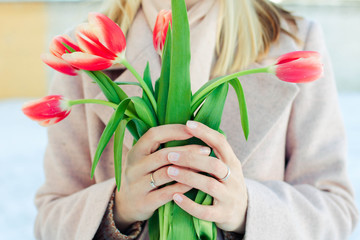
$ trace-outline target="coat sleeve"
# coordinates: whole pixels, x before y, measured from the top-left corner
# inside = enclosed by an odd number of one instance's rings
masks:
[[[88,130],[86,114],[86,106],[82,105],[77,105],[72,108],[71,114],[61,122],[48,128],[48,144],[44,159],[45,183],[38,191],[35,197],[35,202],[38,212],[35,224],[35,235],[37,239],[51,239],[55,240],[60,239],[93,239],[102,221],[115,187],[115,183],[114,178],[98,183],[90,178],[91,165],[92,163],[89,147]],[[69,76],[58,73],[55,74],[49,94],[60,94],[69,99],[80,99],[84,97],[83,81],[81,75],[74,77]]]
[[[269,239],[289,239],[294,240],[299,239],[338,240],[347,239],[354,228],[358,217],[353,195],[346,171],[346,140],[339,108],[333,73],[323,38],[321,29],[317,23],[310,23],[304,50],[319,51],[323,58],[325,75],[315,82],[304,84],[299,84],[300,91],[293,103],[288,129],[286,143],[286,167],[284,181],[258,181],[250,179],[245,179],[248,191],[248,210],[246,220],[246,231],[244,239],[248,240]]]

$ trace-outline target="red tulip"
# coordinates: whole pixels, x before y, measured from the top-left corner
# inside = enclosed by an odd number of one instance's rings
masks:
[[[67,54],[63,55],[63,58],[73,66],[82,69],[92,71],[103,70],[111,66],[112,64],[121,62],[125,55],[126,41],[125,37],[120,27],[105,15],[98,13],[90,13],[88,17],[89,23],[79,25],[77,29],[76,36],[80,47],[85,53],[80,52]]]
[[[319,78],[323,75],[323,65],[321,61],[321,57],[318,52],[310,51],[295,51],[283,55],[278,58],[277,62],[274,66],[270,67],[270,71],[275,74],[280,80],[288,82],[297,83],[301,83],[310,82],[315,80]]]
[[[171,10],[161,10],[158,14],[155,25],[153,33],[153,43],[155,50],[161,54],[165,43],[167,31],[168,31],[169,21],[171,25],[172,23],[172,14]]]
[[[22,108],[23,113],[31,119],[38,122],[41,126],[47,126],[52,125],[59,122],[65,118],[70,114],[70,108],[67,102],[63,97],[59,95],[51,95],[42,98],[38,100],[32,101],[24,104]]]
[[[52,53],[46,53],[41,55],[41,57],[44,63],[56,70],[65,74],[75,76],[73,75],[77,75],[77,68],[75,68],[64,60],[63,61],[62,55],[66,53],[71,52],[66,48],[64,44],[65,44],[70,47],[74,50],[76,51],[80,51],[80,48],[73,42],[69,36],[65,35],[59,36],[61,35],[54,37],[50,45],[50,52]]]

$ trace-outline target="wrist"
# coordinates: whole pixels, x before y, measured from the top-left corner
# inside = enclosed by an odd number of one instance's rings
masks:
[[[121,204],[118,203],[118,201],[116,201],[116,195],[118,194],[115,194],[115,199],[113,207],[113,217],[116,227],[121,233],[125,233],[128,228],[133,224],[137,221],[136,220],[129,218],[127,213],[121,208]]]
[[[247,193],[245,199],[244,204],[241,205],[245,207],[240,211],[238,212],[241,212],[241,216],[240,223],[237,225],[239,226],[232,231],[239,234],[245,234],[246,226],[246,222],[248,206],[248,198]]]

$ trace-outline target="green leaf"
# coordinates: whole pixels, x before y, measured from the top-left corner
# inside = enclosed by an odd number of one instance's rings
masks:
[[[148,131],[150,127],[143,122],[142,120],[138,119],[133,119],[134,124],[135,123],[137,131],[139,138],[137,140],[142,136]]]
[[[172,229],[171,234],[167,239],[198,239],[196,235],[196,232],[194,228],[193,216],[192,216],[179,207],[177,204],[174,204],[173,209],[173,216],[171,224]],[[194,200],[196,196],[198,190],[194,189],[193,189],[188,192],[185,195],[192,200]]]
[[[140,119],[149,126],[152,127],[158,126],[157,125],[157,123],[156,118],[153,111],[151,110],[149,106],[142,98],[136,96],[134,97],[130,97],[130,98],[134,104],[135,110]]]
[[[151,75],[150,73],[149,62],[147,62],[146,68],[145,68],[143,76],[144,81],[149,88],[153,96],[155,94],[154,91],[152,84]],[[153,108],[150,100],[146,93],[143,90],[142,98],[148,105],[151,110],[154,117],[156,118],[156,114],[154,109]]]
[[[191,112],[194,113],[197,108],[198,108],[203,100],[213,89],[222,84],[230,81],[241,76],[257,73],[261,73],[268,72],[268,67],[264,68],[260,68],[247,70],[234,73],[223,77],[219,77],[212,80],[203,85],[197,92],[193,95],[191,103]]]
[[[159,94],[159,84],[160,78],[158,78],[155,82],[155,96],[154,96],[157,102],[158,102]]]
[[[211,80],[206,83],[200,88],[197,91],[192,97],[191,108],[191,112],[194,113],[196,109],[200,106],[204,99],[218,86],[222,84],[220,81],[217,80],[221,79],[220,77]]]
[[[167,103],[168,99],[169,84],[170,76],[171,52],[171,47],[172,31],[170,25],[169,25],[165,43],[163,52],[161,73],[160,77],[156,83],[155,88],[155,93],[157,101],[157,113],[159,124],[161,125],[165,124],[166,110]]]
[[[216,225],[214,229],[213,225],[215,225],[215,223],[207,221],[202,220],[195,217],[193,217],[193,220],[195,229],[198,239],[207,239],[212,240],[216,239],[217,232]],[[211,205],[213,202],[213,198],[209,195],[199,190],[196,197],[195,202],[204,205]]]
[[[124,82],[120,81],[122,82],[118,81],[113,82],[118,85],[132,85],[140,87],[142,86],[137,82]]]
[[[244,135],[246,140],[248,139],[249,131],[249,122],[248,120],[247,107],[244,92],[241,84],[239,80],[240,79],[235,78],[230,81],[231,86],[233,87],[236,93],[238,100],[240,113],[241,123]]]
[[[124,139],[125,131],[127,124],[132,120],[131,118],[127,118],[120,121],[120,123],[117,128],[115,132],[114,139],[114,164],[115,178],[118,192],[120,190],[121,182],[122,161],[123,139]]]
[[[160,231],[159,227],[161,226],[159,222],[159,210],[156,210],[152,216],[148,221],[149,234],[149,238],[152,240],[159,240],[160,238]]]
[[[120,101],[120,99],[113,89],[111,89],[111,85],[109,88],[109,84],[105,84],[107,83],[103,81],[103,78],[98,78],[96,74],[94,72],[90,71],[83,71],[96,82],[103,93],[107,99],[111,102],[118,104]]]
[[[153,89],[151,77],[150,70],[149,62],[147,62],[146,68],[145,68],[143,76],[144,76],[143,78],[146,84],[149,88],[152,94],[154,95],[154,89]]]
[[[226,99],[228,91],[228,83],[223,83],[209,93],[204,103],[200,109],[197,113],[194,120],[201,122],[213,129],[219,131],[224,106]],[[217,232],[216,228],[213,227],[214,223],[206,221],[193,217],[194,226],[198,239],[207,239],[211,240],[216,239]],[[200,204],[207,205],[212,205],[212,197],[209,195],[201,191],[198,191],[195,201]],[[198,140],[200,143],[202,146],[202,141]],[[196,139],[191,141],[196,142]]]
[[[228,91],[228,83],[224,83],[220,85],[209,94],[205,101],[205,102],[195,116],[194,120],[200,122],[217,131],[219,130],[220,125],[224,107]]]
[[[136,140],[137,141],[140,137],[138,132],[137,127],[135,123],[135,119],[134,119],[128,123],[127,128],[133,137],[135,141]]]
[[[170,201],[164,205],[163,220],[163,221],[160,219],[160,223],[162,221],[163,223],[163,226],[161,234],[160,240],[163,239],[174,239],[170,233],[171,224],[173,219],[173,210],[176,204],[172,201]]]
[[[189,120],[191,116],[190,108],[191,100],[190,68],[191,51],[190,50],[190,31],[188,21],[187,11],[185,1],[173,0],[171,1],[172,9],[172,37],[171,52],[170,75],[168,97],[165,121],[166,124],[185,124],[187,120]]]
[[[130,101],[130,99],[124,99],[119,105],[111,117],[103,132],[98,144],[95,154],[92,166],[91,173],[91,178],[93,178],[95,170],[102,153],[118,126],[120,121],[122,120],[125,114],[125,110],[126,110]]]

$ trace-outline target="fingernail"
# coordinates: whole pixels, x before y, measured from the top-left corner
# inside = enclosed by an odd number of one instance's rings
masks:
[[[191,128],[189,129],[193,129],[197,128],[198,124],[197,122],[193,121],[187,121],[186,126],[187,124],[187,127]]]
[[[176,162],[179,158],[180,154],[175,152],[170,152],[168,155],[168,160],[171,162]]]
[[[177,176],[179,174],[179,170],[178,169],[173,167],[169,167],[168,170],[168,174],[173,176]]]
[[[183,199],[179,194],[174,194],[173,198],[174,200],[175,201],[179,203],[180,203],[184,200]]]
[[[211,150],[209,149],[211,148],[205,147],[201,147],[200,150],[201,155],[202,154],[209,155]]]

